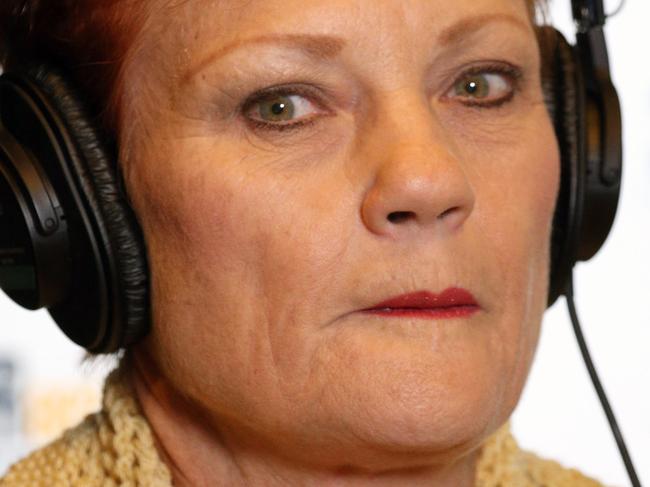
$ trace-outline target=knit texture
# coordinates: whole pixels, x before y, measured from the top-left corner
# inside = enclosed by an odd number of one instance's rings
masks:
[[[129,487],[139,486],[164,487],[172,485],[170,472],[158,455],[151,430],[142,414],[131,387],[124,376],[123,369],[118,368],[109,375],[105,383],[102,410],[89,416],[78,426],[65,432],[62,437],[13,466],[0,482],[0,487],[112,487],[116,486]]]
[[[78,426],[64,433],[62,437],[14,465],[0,482],[0,487],[111,487],[115,486],[172,487],[170,472],[157,453],[151,430],[139,407],[133,391],[122,370],[118,368],[106,379],[102,411],[89,416]],[[519,448],[507,423],[490,437],[483,446],[476,474],[476,487],[604,487],[600,483],[583,475],[574,469],[566,469],[556,462],[540,458]]]

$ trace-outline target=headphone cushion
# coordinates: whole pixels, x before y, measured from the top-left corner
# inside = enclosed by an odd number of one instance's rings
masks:
[[[550,27],[542,27],[540,31],[540,44],[542,56],[542,80],[547,108],[552,119],[559,148],[561,161],[561,180],[554,218],[551,245],[551,272],[549,288],[549,306],[563,293],[570,277],[575,260],[572,232],[574,217],[570,212],[577,197],[576,178],[579,162],[579,150],[580,136],[579,123],[580,117],[578,71],[574,48],[570,45],[559,31]]]
[[[122,330],[110,330],[107,334],[118,333],[118,346],[125,346],[142,336],[146,331],[149,319],[148,271],[144,244],[139,227],[129,204],[119,189],[116,159],[106,148],[80,102],[62,75],[48,66],[40,65],[29,69],[28,75],[46,95],[60,115],[78,152],[81,167],[75,167],[75,175],[88,203],[93,217],[101,234],[99,241],[104,243],[105,251],[115,268],[113,272],[117,281],[117,297],[122,316],[112,321],[121,323]]]

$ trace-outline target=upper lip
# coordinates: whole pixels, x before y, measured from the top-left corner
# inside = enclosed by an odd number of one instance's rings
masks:
[[[479,306],[473,295],[468,291],[462,288],[453,287],[446,289],[438,294],[424,290],[392,297],[375,305],[365,310],[386,309],[427,309],[446,308],[462,306]]]

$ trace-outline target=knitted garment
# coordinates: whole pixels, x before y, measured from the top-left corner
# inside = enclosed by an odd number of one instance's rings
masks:
[[[62,437],[14,465],[0,482],[0,487],[110,487],[117,486],[172,487],[170,472],[157,453],[152,432],[138,405],[133,391],[120,368],[107,377],[104,390],[103,407],[100,412],[90,415],[78,426],[65,432]],[[476,487],[603,487],[600,483],[585,476],[573,469],[566,469],[556,462],[542,459],[531,453],[521,450],[510,433],[508,422],[483,444],[476,475]]]
[[[170,472],[158,455],[151,430],[139,407],[129,383],[125,379],[122,367],[109,374],[105,384],[102,410],[87,417],[81,424],[65,432],[63,436],[44,448],[33,453],[25,459],[14,465],[0,482],[0,487],[108,487],[121,486],[126,487],[145,486],[160,487],[172,485]]]

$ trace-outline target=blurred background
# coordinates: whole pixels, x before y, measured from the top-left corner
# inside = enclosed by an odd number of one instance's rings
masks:
[[[650,344],[650,298],[650,130],[650,71],[644,33],[650,18],[650,3],[645,0],[627,0],[622,12],[608,21],[606,30],[613,78],[621,97],[624,129],[624,158],[623,191],[613,232],[602,250],[590,262],[578,265],[575,274],[576,303],[588,345],[642,481],[650,484],[650,354],[647,349]],[[0,292],[0,476],[13,461],[32,449],[43,444],[99,407],[103,378],[115,364],[112,359],[83,364],[84,351],[67,340],[58,330],[46,312],[30,312],[20,309]],[[580,470],[609,485],[626,486],[629,482],[605,417],[587,373],[574,337],[564,299],[560,298],[546,313],[535,362],[521,400],[512,417],[512,431],[522,447]],[[568,0],[552,0],[551,21],[570,39],[574,38]],[[620,0],[605,1],[609,12],[616,10]]]

